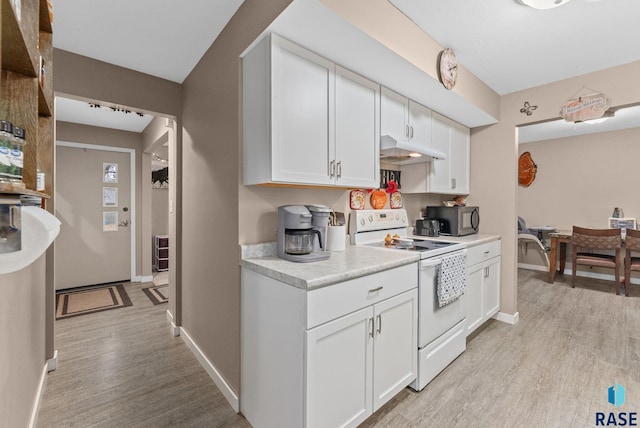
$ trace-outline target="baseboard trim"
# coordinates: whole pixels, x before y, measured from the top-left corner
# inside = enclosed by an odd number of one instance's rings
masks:
[[[180,335],[195,356],[206,371],[237,414],[240,411],[239,406],[239,399],[235,392],[231,388],[218,371],[199,348],[189,335],[184,328],[180,327]]]
[[[180,336],[180,331],[181,331],[180,327],[175,324],[173,320],[174,320],[172,313],[168,310],[166,312],[167,319],[170,325],[172,336],[176,337]]]
[[[583,277],[610,281],[614,281],[615,279],[613,274],[600,273],[581,270],[578,270],[576,274],[579,277]],[[518,268],[537,271],[548,272],[548,270],[545,266],[528,264],[518,263]],[[572,274],[572,267],[570,262],[565,265],[564,275],[570,277]],[[640,284],[640,278],[631,277],[631,284]],[[558,277],[559,273],[560,272],[556,273],[556,278]]]
[[[47,372],[49,372],[53,371],[57,369],[57,362],[58,354],[58,350],[55,350],[52,358],[48,359],[47,362]]]
[[[29,428],[35,428],[37,425],[37,420],[44,390],[46,379],[48,372],[48,361],[43,367],[43,368],[39,384],[37,389],[35,398],[30,417],[29,424]]]
[[[502,312],[498,312],[493,318],[499,321],[507,323],[513,325],[517,324],[519,321],[519,311],[514,314],[507,314]]]
[[[146,282],[152,282],[153,280],[153,276],[151,275],[147,276],[136,276],[131,279],[131,282],[141,282],[139,283]]]
[[[540,265],[528,264],[522,263],[518,263],[517,267],[520,268],[530,270],[545,272],[548,272],[548,268],[544,266]]]

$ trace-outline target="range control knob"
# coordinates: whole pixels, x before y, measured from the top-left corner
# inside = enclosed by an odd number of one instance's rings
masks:
[[[368,219],[370,223],[373,222],[373,217],[374,216],[370,215],[369,214]]]
[[[363,218],[361,218],[360,223],[363,227],[365,224],[365,219]]]

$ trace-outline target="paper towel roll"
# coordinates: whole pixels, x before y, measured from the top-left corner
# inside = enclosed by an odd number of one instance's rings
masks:
[[[328,251],[344,251],[346,242],[346,226],[327,226],[327,240],[326,246]]]
[[[54,216],[45,210],[35,206],[23,206],[21,210],[22,234],[22,249],[16,252],[0,254],[0,274],[4,274],[14,272],[22,269],[37,260],[46,250],[57,236],[60,230],[60,226],[61,222]]]

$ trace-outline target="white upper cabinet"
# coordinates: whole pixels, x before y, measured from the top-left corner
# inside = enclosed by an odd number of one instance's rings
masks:
[[[430,167],[428,182],[428,191],[432,193],[453,194],[460,195],[469,194],[470,190],[469,178],[470,160],[470,133],[469,129],[433,111],[432,116],[432,140],[434,147],[448,154],[447,160],[434,159]]]
[[[387,88],[381,87],[381,135],[388,135],[397,140],[410,141],[420,146],[429,147],[431,143],[431,110]]]
[[[339,67],[327,60],[272,33],[264,38],[243,57],[243,138],[244,184],[284,183],[318,185],[335,185],[359,187],[373,187],[378,185],[379,169],[378,121],[379,113],[379,86]]]
[[[272,133],[271,148],[272,170],[271,179],[275,182],[287,182],[325,184],[331,184],[331,178],[328,173],[330,160],[334,157],[334,137],[330,118],[333,114],[334,102],[334,64],[283,40],[272,44],[271,57],[271,107]]]
[[[380,157],[379,148],[380,86],[358,75],[336,65],[335,70],[335,140],[336,184],[357,187],[379,187],[379,167]]]
[[[431,112],[431,144],[434,149],[447,154],[447,159],[434,159],[429,163],[402,165],[402,193],[431,193],[461,195],[470,194],[470,133],[469,129],[435,112]]]

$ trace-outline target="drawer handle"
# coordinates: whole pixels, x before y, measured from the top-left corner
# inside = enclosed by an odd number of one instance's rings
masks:
[[[490,251],[486,251],[485,250],[484,255],[486,255],[490,254]]]
[[[383,286],[381,286],[371,289],[369,289],[369,293],[374,293],[379,291],[383,289]]]

